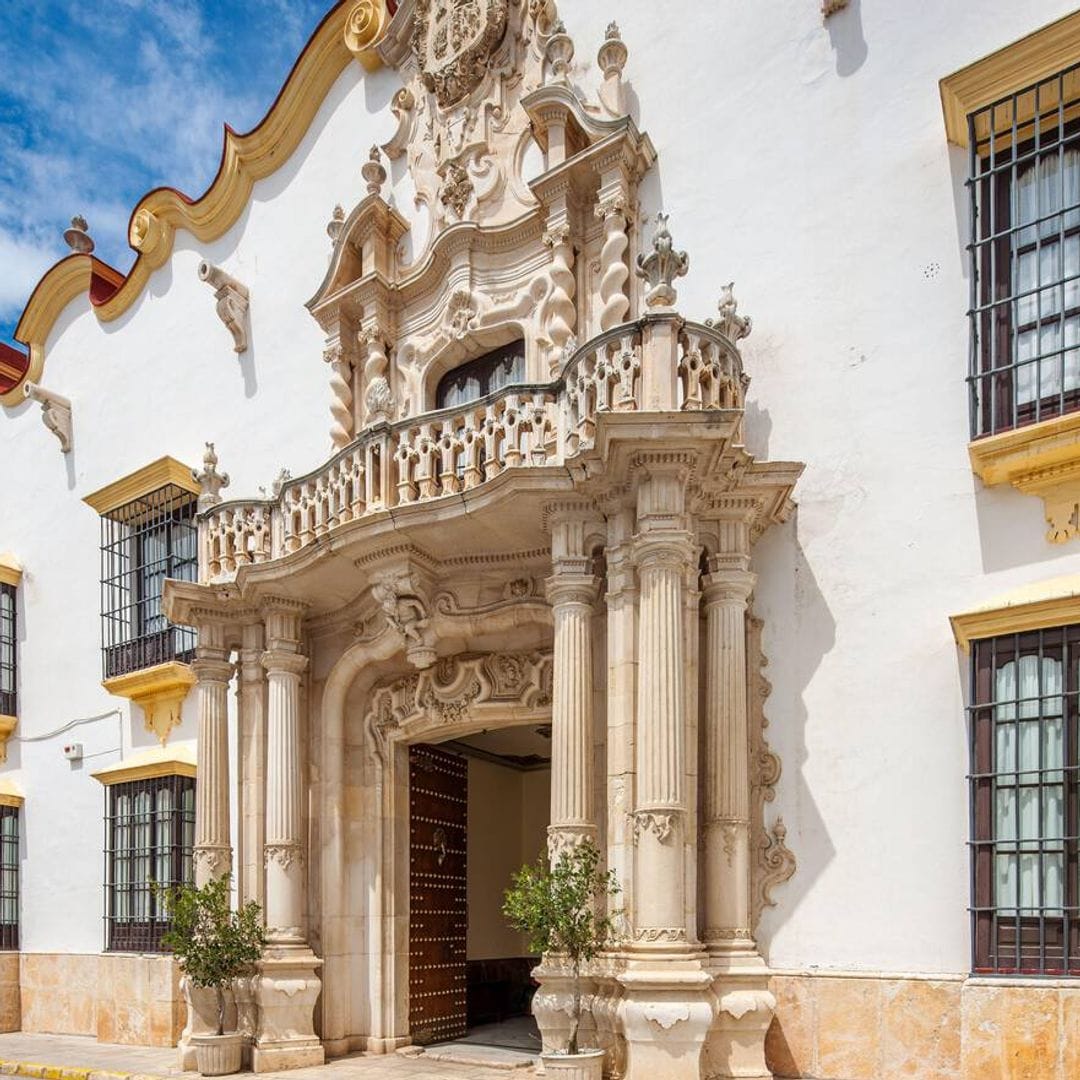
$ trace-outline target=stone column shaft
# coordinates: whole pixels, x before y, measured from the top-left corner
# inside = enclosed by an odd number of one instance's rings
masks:
[[[706,941],[712,951],[752,948],[749,907],[750,842],[750,793],[745,632],[747,603],[755,577],[742,567],[726,567],[707,575],[705,590],[706,632],[706,690],[704,794]]]
[[[230,833],[228,714],[228,686],[234,670],[223,647],[200,644],[193,666],[197,681],[199,714],[198,725],[194,866],[196,883],[201,886],[211,879],[231,872],[232,854]]]
[[[301,944],[305,941],[303,918],[302,784],[300,734],[300,677],[307,665],[307,657],[277,647],[263,654],[262,662],[267,672],[268,694],[265,861],[266,869],[266,916],[269,941],[273,944]]]
[[[252,624],[243,628],[243,648],[241,653],[239,711],[240,743],[240,837],[241,843],[240,902],[256,901],[265,912],[265,882],[263,870],[265,835],[266,729],[267,690],[266,673],[261,662],[264,637],[263,627],[259,624]]]

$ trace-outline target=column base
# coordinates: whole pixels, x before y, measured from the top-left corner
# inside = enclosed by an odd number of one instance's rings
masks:
[[[650,958],[631,962],[618,979],[625,992],[619,1008],[627,1045],[626,1080],[695,1080],[706,1075],[702,1070],[702,1053],[716,1013],[716,1001],[711,989],[713,978],[697,961],[673,959],[662,966]]]
[[[252,1053],[252,1069],[256,1074],[325,1064],[325,1051],[313,1028],[313,1010],[321,989],[321,982],[317,973],[323,962],[306,946],[269,946],[258,966],[259,972],[254,981],[258,1015],[256,1041]]]
[[[773,1076],[765,1061],[765,1038],[775,1010],[775,998],[769,989],[769,969],[759,954],[752,948],[744,953],[728,952],[710,955],[709,970],[713,977],[713,991],[717,1000],[716,1019],[707,1039],[703,1057],[703,1076],[711,1080],[726,1080],[733,1077],[742,1080],[770,1080]]]

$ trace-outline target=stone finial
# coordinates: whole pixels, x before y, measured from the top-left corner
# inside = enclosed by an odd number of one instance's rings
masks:
[[[282,490],[292,478],[290,470],[283,466],[274,480],[271,489],[274,497],[276,498],[280,496]]]
[[[235,353],[240,354],[248,349],[248,327],[249,293],[247,288],[220,268],[204,261],[198,266],[198,277],[215,289],[216,309],[218,316],[233,336]]]
[[[339,204],[334,207],[331,218],[326,227],[327,233],[333,244],[336,244],[344,226],[345,214],[343,207]]]
[[[737,314],[738,304],[733,292],[734,281],[722,287],[722,293],[718,306],[720,313],[720,319],[706,319],[706,325],[718,330],[730,339],[733,343],[749,336],[752,329],[752,319],[748,316],[741,316]]]
[[[212,442],[207,442],[203,460],[203,471],[192,470],[193,479],[200,485],[200,492],[198,500],[198,512],[204,512],[223,501],[219,491],[229,486],[229,476],[225,473],[219,473],[217,469],[218,459]]]
[[[82,254],[91,254],[95,248],[95,244],[88,232],[88,222],[80,215],[76,215],[71,220],[70,228],[64,231],[63,237],[68,246],[74,252]]]
[[[689,256],[685,251],[679,252],[674,250],[672,237],[668,229],[669,215],[657,213],[657,228],[652,241],[653,251],[647,255],[638,254],[635,273],[647,283],[645,301],[648,308],[671,308],[678,297],[673,285],[674,280],[686,274],[689,266]]]
[[[381,151],[377,145],[372,145],[369,155],[369,160],[362,166],[361,174],[365,182],[368,195],[379,195],[387,177],[387,172],[381,160]]]
[[[72,404],[67,398],[49,391],[34,383],[28,382],[22,387],[25,398],[38,402],[41,406],[43,421],[47,429],[57,436],[61,445],[62,453],[66,454],[71,451],[73,442]]]
[[[566,31],[564,24],[560,19],[556,24],[546,46],[546,56],[550,66],[549,75],[549,82],[561,85],[569,85],[569,70],[574,54],[574,45],[572,39]]]
[[[596,59],[605,79],[598,90],[601,103],[607,112],[614,116],[622,116],[626,113],[622,77],[622,72],[628,57],[627,46],[622,42],[617,23],[611,22],[607,28],[605,39],[598,52]]]

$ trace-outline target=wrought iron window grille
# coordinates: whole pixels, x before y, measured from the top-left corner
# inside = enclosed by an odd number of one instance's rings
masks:
[[[1080,408],[1080,64],[969,114],[970,173],[967,184],[970,207],[970,366],[971,436],[977,438],[1061,415]]]
[[[106,791],[105,847],[105,951],[140,952],[164,952],[160,939],[170,926],[159,888],[193,882],[193,854],[195,819],[195,780],[191,777],[173,775],[112,785]]]
[[[0,582],[0,715],[17,716],[17,664],[16,643],[17,603],[15,586]]]
[[[1078,750],[1078,696],[1080,689],[1080,628],[1080,624],[975,641],[972,647],[969,717],[970,763],[971,910],[973,965],[975,973],[1060,976],[1080,974],[1080,757]]]
[[[104,678],[110,678],[172,660],[188,661],[194,656],[195,631],[168,623],[160,606],[165,578],[193,581],[197,579],[197,552],[196,495],[175,485],[168,485],[107,513],[101,517],[101,603]]]
[[[0,950],[16,951],[20,948],[19,932],[19,819],[20,811],[16,806],[0,806]]]

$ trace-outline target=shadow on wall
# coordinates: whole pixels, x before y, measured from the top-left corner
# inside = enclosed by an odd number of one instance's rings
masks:
[[[847,6],[827,18],[825,24],[836,59],[836,73],[842,77],[850,76],[861,68],[868,56],[868,45],[865,39],[861,19],[861,0],[850,0]]]
[[[1077,541],[1073,540],[1059,544],[1047,540],[1048,524],[1044,515],[1044,505],[1041,498],[1020,492],[1009,485],[986,487],[976,477],[971,476],[983,571],[989,573],[1021,566],[1039,567],[1046,563],[1046,575],[1054,574],[1053,563],[1075,554]]]
[[[775,907],[764,909],[757,939],[766,960],[773,935],[794,912],[836,853],[803,773],[808,756],[806,732],[811,721],[805,703],[805,693],[824,657],[832,650],[836,640],[836,625],[798,538],[798,508],[789,523],[766,534],[756,547],[752,566],[758,576],[754,612],[764,619],[763,651],[768,663],[764,673],[772,688],[763,708],[769,722],[764,734],[773,751],[781,758],[782,768],[773,809],[766,809],[766,826],[770,826],[777,816],[785,816],[788,847],[796,858],[795,876],[774,890]],[[814,717],[815,722],[827,725],[828,717]]]

